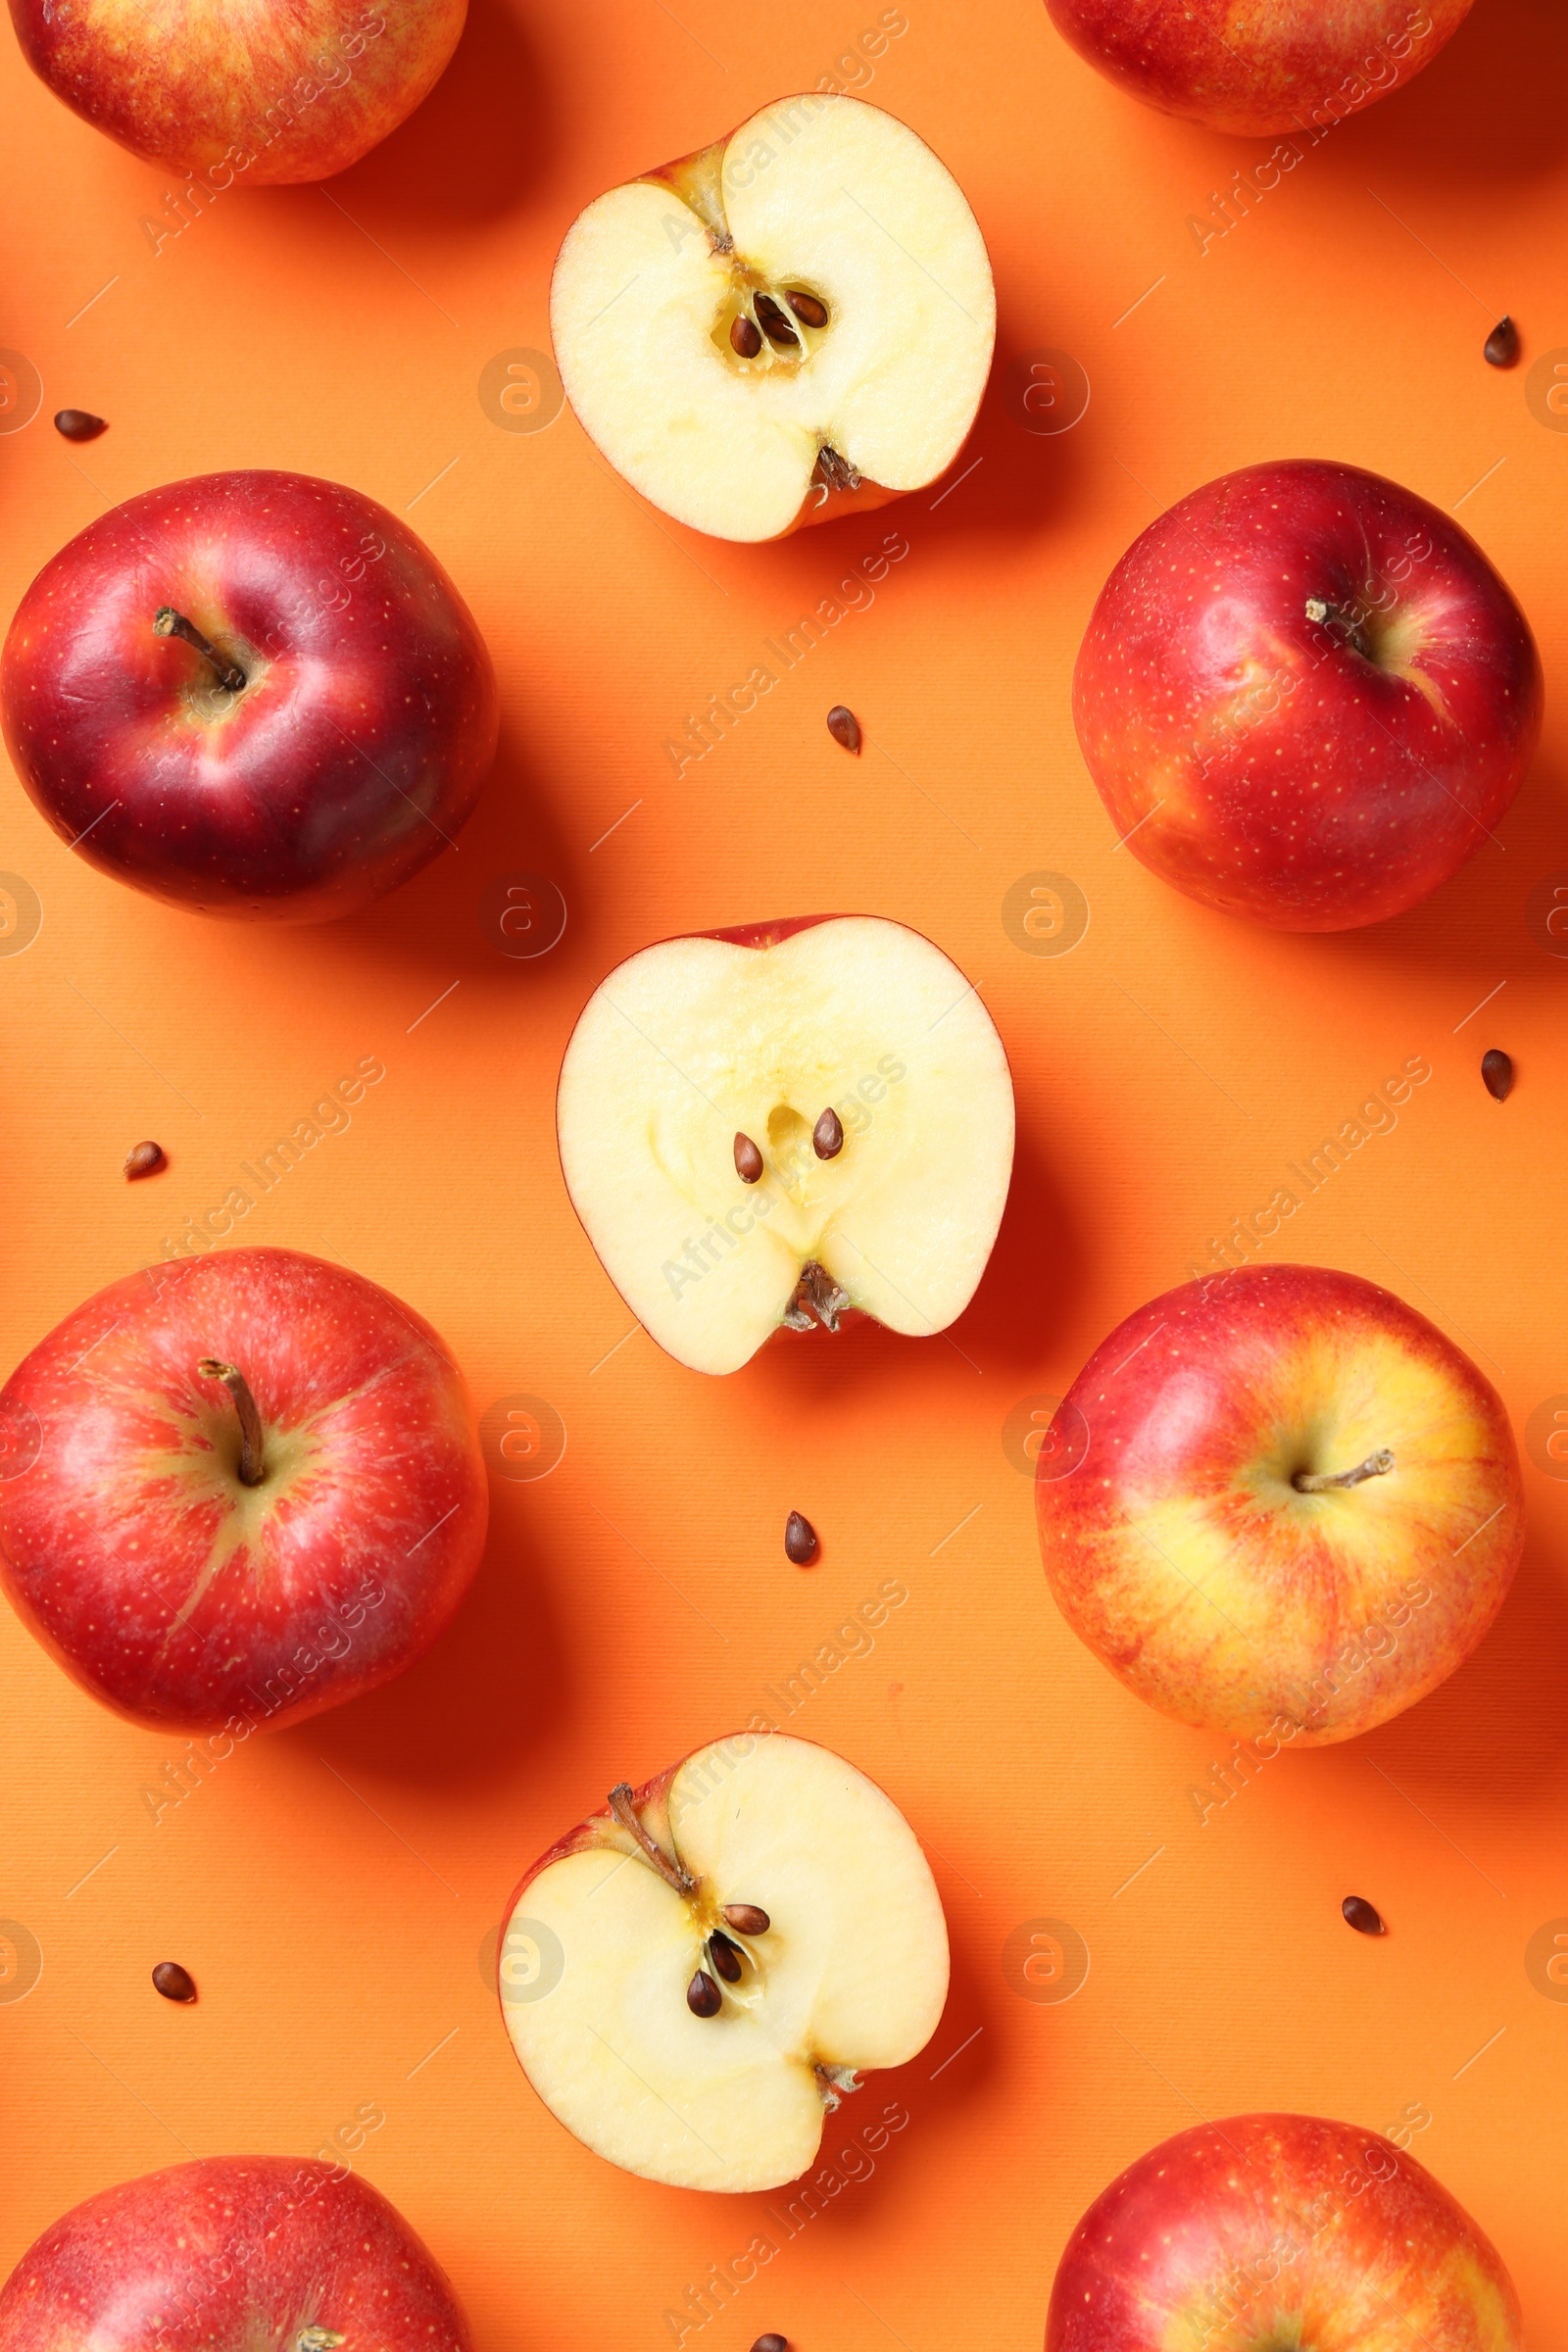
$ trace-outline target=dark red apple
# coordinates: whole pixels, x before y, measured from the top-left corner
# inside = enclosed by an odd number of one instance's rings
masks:
[[[1058,2266],[1048,2318],[1045,2352],[1172,2352],[1175,2346],[1241,2352],[1344,2347],[1346,2352],[1521,2352],[1522,2318],[1516,2293],[1497,2251],[1444,2187],[1418,2163],[1378,2133],[1342,2123],[1292,2114],[1253,2114],[1196,2127],[1152,2149],[1114,2180],[1080,2220]]]
[[[470,2329],[443,2269],[387,2199],[351,2172],[325,2162],[273,2156],[202,2159],[122,2183],[85,2200],[49,2227],[24,2255],[0,2292],[0,2352],[473,2352]]]
[[[0,660],[0,704],[9,753],[31,798],[59,834],[99,868],[172,903],[214,913],[305,922],[351,912],[410,877],[442,851],[471,810],[494,757],[499,713],[491,659],[466,606],[428,548],[376,501],[337,484],[286,472],[239,471],[196,477],[134,497],[91,523],[50,561],[23,598]]]
[[[1073,708],[1081,748],[1120,838],[1154,872],[1200,902],[1284,930],[1332,931],[1373,923],[1410,907],[1457,871],[1511,807],[1541,736],[1543,670],[1528,620],[1486,556],[1454,521],[1417,495],[1354,466],[1300,460],[1253,466],[1211,482],[1169,510],[1123,556],[1098,601],[1076,663]]]
[[[239,1739],[320,1712],[394,1678],[428,1647],[453,1614],[478,1564],[487,1532],[488,1493],[471,1406],[460,1372],[432,1328],[389,1294],[353,1273],[289,1250],[256,1249],[157,1265],[110,1286],[57,1326],[0,1390],[0,1583],[33,1632],[86,1690],[137,1722]]]
[[[1233,0],[1045,0],[1055,26],[1083,57],[1139,98],[1163,111],[1245,136],[1298,129],[1312,137],[1402,85],[1434,58],[1467,16],[1473,0],[1288,0],[1239,9]]]

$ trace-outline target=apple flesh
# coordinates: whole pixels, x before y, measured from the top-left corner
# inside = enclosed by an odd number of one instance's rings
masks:
[[[1099,1348],[1073,1385],[1040,1455],[1036,1491],[1045,1573],[1068,1625],[1130,1690],[1177,1721],[1257,1742],[1253,1754],[1340,1741],[1384,1722],[1428,1693],[1468,1656],[1500,1608],[1522,1553],[1525,1526],[1519,1459],[1502,1403],[1478,1368],[1426,1319],[1376,1284],[1312,1266],[1253,1266],[1164,1294],[1130,1317]]]
[[[468,1587],[484,1547],[489,1496],[471,1407],[460,1372],[432,1328],[389,1294],[353,1273],[292,1250],[260,1248],[154,1266],[104,1289],[38,1345],[0,1391],[0,1422],[15,1474],[0,1482],[0,1585],[34,1634],[86,1690],[135,1721],[191,1733],[279,1728],[351,1698],[397,1676],[433,1642]]]
[[[1497,2251],[1448,2192],[1424,2167],[1377,2133],[1343,2123],[1293,2114],[1253,2114],[1186,2130],[1135,2161],[1097,2198],[1074,2230],[1057,2270],[1047,2324],[1045,2352],[1173,2352],[1174,2347],[1223,2346],[1223,2352],[1523,2352],[1519,2300]]]
[[[472,808],[496,752],[499,702],[489,654],[466,604],[429,550],[378,502],[337,484],[287,472],[236,471],[169,484],[116,506],[58,552],[23,597],[0,658],[0,712],[12,760],[34,805],[69,845],[98,868],[171,903],[210,913],[307,922],[353,912],[416,873],[446,848]]]
[[[1510,808],[1539,741],[1544,705],[1541,662],[1527,618],[1484,554],[1452,520],[1415,494],[1353,466],[1304,461],[1256,466],[1206,484],[1154,522],[1120,561],[1098,601],[1076,663],[1073,709],[1082,752],[1120,837],[1150,869],[1200,903],[1285,930],[1334,931],[1377,922],[1412,906],[1458,870]]]
[[[853,1309],[909,1336],[939,1332],[966,1306],[986,1265],[1006,1199],[1013,1148],[1013,1097],[1005,1054],[978,994],[947,956],[920,934],[880,917],[832,916],[669,940],[645,950],[612,971],[584,1009],[565,1051],[557,1102],[562,1167],[576,1210],[608,1273],[650,1335],[682,1363],[712,1374],[735,1370],[780,1328],[833,1328]]]
[[[1231,0],[1045,0],[1053,23],[1077,52],[1118,85],[1157,109],[1238,135],[1321,131],[1401,86],[1435,57],[1470,12],[1471,0],[1275,0],[1240,11]]]
[[[198,191],[318,180],[350,167],[402,122],[431,90],[456,47],[466,20],[466,0],[162,0],[154,11],[135,0],[11,0],[11,14],[24,57],[37,74],[72,110],[141,158],[199,175]]]
[[[710,1744],[635,1791],[627,1786],[533,1865],[514,1898],[500,1965],[503,2016],[515,2052],[540,2098],[578,2140],[623,2169],[673,2185],[735,2192],[766,2189],[796,2179],[815,2158],[826,2114],[858,2087],[861,2071],[901,2066],[925,2047],[943,2012],[950,1971],[946,1924],[932,1876],[909,1826],[880,1788],[830,1750],[785,1735],[752,1732]]]
[[[612,466],[657,507],[705,533],[737,541],[762,541],[928,485],[949,467],[970,431],[988,376],[995,334],[994,285],[983,239],[960,188],[921,139],[894,117],[853,97],[807,94],[768,106],[725,139],[596,199],[571,226],[557,261],[551,295],[552,334],[565,391],[584,428]]]
[[[270,2156],[202,2159],[122,2183],[84,2201],[43,2231],[0,2289],[0,2352],[472,2352],[473,2336],[445,2273],[393,2206],[368,2182],[325,2162]]]

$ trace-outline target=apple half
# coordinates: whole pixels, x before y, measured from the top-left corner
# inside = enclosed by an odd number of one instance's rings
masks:
[[[612,971],[588,1004],[565,1050],[558,1093],[559,1151],[571,1200],[608,1273],[650,1335],[681,1363],[711,1374],[735,1371],[779,1328],[833,1330],[854,1309],[904,1335],[930,1336],[949,1325],[971,1299],[996,1238],[1009,1183],[1015,1128],[1012,1085],[1003,1045],[974,986],[931,941],[899,923],[872,916],[830,916],[676,938],[645,949]]]
[[[930,1869],[906,1821],[876,1784],[824,1747],[780,1734],[748,1732],[709,1744],[634,1792],[629,1785],[536,1862],[514,1895],[501,1948],[500,1988],[505,2025],[529,2082],[552,2112],[582,2143],[626,2171],[672,2185],[730,2192],[764,2190],[797,2179],[816,2157],[826,2115],[859,2087],[859,2074],[910,2061],[935,2032],[947,1995],[950,1957],[945,1919]]]
[[[988,377],[996,333],[991,264],[974,216],[953,176],[913,130],[880,109],[849,96],[811,93],[778,101],[712,145],[600,196],[574,221],[558,256],[551,293],[552,335],[564,385],[581,423],[613,466],[659,508],[702,532],[737,541],[759,542],[928,485],[949,467],[970,431]]]

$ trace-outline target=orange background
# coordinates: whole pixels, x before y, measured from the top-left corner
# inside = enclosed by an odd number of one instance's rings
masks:
[[[356,2156],[451,2268],[483,2347],[667,2345],[662,2314],[758,2227],[751,2206],[626,2178],[566,2138],[521,2080],[481,1978],[480,1953],[523,1866],[605,1794],[740,1722],[890,1575],[911,1597],[793,1721],[884,1782],[929,1846],[954,1936],[954,1993],[931,2051],[889,2084],[911,2118],[875,2165],[690,2344],[736,2352],[772,2328],[802,2347],[1034,2347],[1065,2233],[1116,2168],[1200,2116],[1273,2105],[1394,2124],[1496,2238],[1522,2290],[1536,2352],[1568,2344],[1561,2309],[1568,2014],[1526,1974],[1530,1936],[1568,1910],[1568,1493],[1539,1446],[1527,1471],[1534,1531],[1515,1593],[1476,1659],[1422,1707],[1346,1748],[1284,1757],[1202,1826],[1187,1791],[1225,1750],[1138,1705],[1065,1632],[1042,1585],[1027,1484],[1001,1442],[1019,1402],[1059,1393],[1112,1322],[1165,1286],[1412,1054],[1436,1073],[1268,1247],[1388,1282],[1478,1355],[1523,1426],[1568,1384],[1560,1193],[1565,967],[1530,931],[1530,895],[1563,875],[1566,439],[1530,411],[1529,367],[1568,341],[1568,36],[1558,0],[1492,0],[1412,86],[1327,138],[1247,220],[1200,255],[1186,219],[1272,141],[1230,143],[1140,109],[1067,52],[1036,0],[920,0],[861,89],[931,141],[974,203],[999,276],[1000,361],[960,488],[757,550],[699,540],[639,505],[564,415],[539,433],[501,431],[475,391],[496,354],[546,343],[551,258],[585,201],[834,70],[877,0],[479,0],[456,62],[417,118],[329,190],[234,191],[156,255],[138,224],[171,183],[76,122],[0,41],[5,270],[0,334],[42,373],[43,414],[0,442],[0,606],[106,504],[174,476],[260,464],[336,476],[410,514],[472,603],[503,680],[503,754],[460,848],[364,919],[304,933],[206,924],[118,888],[69,854],[5,776],[0,860],[40,894],[42,932],[0,967],[5,1111],[0,1356],[12,1363],[86,1294],[147,1259],[366,1054],[388,1074],[235,1236],[333,1254],[408,1298],[455,1345],[480,1406],[521,1391],[556,1406],[569,1441],[553,1476],[496,1484],[490,1554],[457,1627],[407,1680],[359,1705],[245,1748],[155,1824],[141,1794],[182,1751],[97,1709],[0,1612],[0,1909],[38,1937],[42,1980],[0,2013],[0,2269],[69,2203],[190,2152],[316,2150],[369,2104],[386,2116]],[[1161,507],[1225,468],[1289,454],[1359,461],[1460,512],[1530,612],[1553,686],[1544,750],[1496,845],[1412,915],[1361,936],[1270,936],[1189,905],[1120,853],[1074,747],[1067,686],[1086,612],[1112,561]],[[567,1206],[553,1146],[553,1079],[575,1013],[615,961],[661,934],[827,907],[884,912],[927,930],[978,983],[1012,1057],[1020,1118],[1017,1175],[995,1261],[951,1345],[878,1334],[774,1348],[725,1382],[679,1368],[631,1325]],[[909,556],[721,745],[676,779],[662,743],[896,525]],[[1093,921],[1072,955],[1029,956],[1003,926],[1006,890],[1040,868],[1075,878]],[[570,923],[552,955],[509,961],[484,928],[486,892],[522,869],[559,883]],[[1043,1916],[1072,1924],[1094,1965],[1065,2005],[1020,1998],[1005,1939]],[[1089,414],[1055,438],[1023,430],[1011,362],[1065,347],[1092,379]],[[1522,368],[1488,369],[1480,344],[1504,309],[1522,322]],[[199,1979],[194,2011],[159,2001],[147,1970],[172,1956]],[[101,441],[72,449],[46,420],[68,403],[112,420]],[[1487,1046],[1516,1057],[1517,1092],[1499,1108],[1477,1075]],[[790,1506],[823,1534],[813,1572],[781,1556]],[[1386,1942],[1350,1935],[1338,1905],[1353,1889],[1388,1915]],[[172,1165],[127,1187],[122,1154],[150,1134]],[[822,725],[841,699],[867,730],[855,764]]]

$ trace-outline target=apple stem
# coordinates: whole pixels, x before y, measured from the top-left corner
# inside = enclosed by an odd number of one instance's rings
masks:
[[[155,634],[161,637],[177,637],[189,645],[210,663],[220,683],[225,690],[236,694],[244,690],[247,683],[246,675],[238,666],[224,658],[196,626],[172,608],[163,607],[156,612],[153,624]]]
[[[1351,1488],[1371,1478],[1387,1474],[1395,1468],[1395,1456],[1391,1450],[1382,1447],[1354,1468],[1335,1474],[1325,1473],[1298,1472],[1292,1482],[1297,1491],[1307,1494]]]
[[[633,1791],[629,1784],[621,1783],[610,1792],[609,1805],[613,1816],[633,1838],[648,1860],[673,1890],[686,1896],[694,1892],[699,1882],[679,1861],[668,1856],[650,1834],[636,1812]]]
[[[1320,599],[1308,599],[1305,608],[1306,618],[1312,623],[1331,628],[1341,635],[1348,644],[1366,660],[1374,660],[1374,648],[1361,618],[1352,609],[1336,606]]]
[[[246,1379],[236,1366],[220,1359],[209,1357],[200,1360],[196,1369],[202,1377],[220,1381],[227,1389],[234,1402],[241,1435],[241,1448],[237,1474],[243,1486],[254,1487],[262,1483],[265,1473],[263,1425],[254,1396]]]

